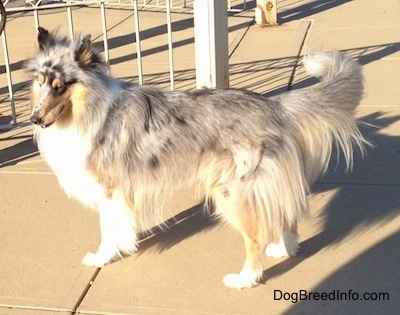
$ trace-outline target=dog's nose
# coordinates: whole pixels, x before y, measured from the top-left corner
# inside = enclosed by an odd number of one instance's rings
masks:
[[[35,125],[40,125],[42,121],[42,120],[41,116],[37,113],[33,113],[30,119],[32,123],[37,124]]]

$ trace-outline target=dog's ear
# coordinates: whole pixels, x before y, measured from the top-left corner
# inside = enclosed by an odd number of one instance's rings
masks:
[[[53,36],[45,29],[41,27],[38,27],[38,38],[37,36],[39,48],[41,51],[52,42],[53,38]]]
[[[93,56],[92,49],[91,37],[90,35],[86,35],[80,38],[80,42],[78,42],[75,51],[75,60],[78,62],[79,66],[84,67],[90,64],[92,60],[92,54]]]

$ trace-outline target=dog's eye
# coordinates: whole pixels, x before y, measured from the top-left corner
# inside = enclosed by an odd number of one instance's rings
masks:
[[[65,83],[61,80],[59,78],[55,78],[52,82],[51,85],[53,92],[58,94],[62,94],[65,90]]]
[[[65,84],[60,83],[58,84],[54,84],[52,85],[53,93],[58,94],[63,94],[65,92],[66,88]]]
[[[59,85],[56,85],[55,90],[58,91],[56,92],[60,94],[64,92],[65,90],[65,85],[61,84],[57,84]]]

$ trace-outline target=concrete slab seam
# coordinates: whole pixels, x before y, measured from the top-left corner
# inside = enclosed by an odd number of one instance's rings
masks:
[[[307,39],[313,25],[314,20],[310,19],[303,19],[300,21],[304,21],[308,23],[305,33],[302,40],[298,51],[296,57],[289,80],[287,90],[291,90],[293,85],[294,80],[297,69],[301,60],[300,58],[303,52],[303,50],[306,45]]]
[[[57,312],[64,313],[69,312],[70,314],[71,310],[69,309],[56,308],[44,307],[26,306],[20,305],[4,304],[0,304],[0,309],[4,309],[23,310],[43,311],[46,312]]]
[[[72,311],[72,315],[78,314],[79,312],[78,310],[80,306],[90,290],[101,270],[101,268],[97,268],[93,275],[86,286],[79,298]]]

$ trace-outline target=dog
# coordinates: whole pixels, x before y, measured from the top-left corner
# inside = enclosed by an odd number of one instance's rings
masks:
[[[312,183],[326,172],[333,151],[342,152],[347,168],[352,169],[354,151],[365,152],[368,142],[360,131],[354,113],[363,96],[364,81],[361,66],[347,55],[338,51],[310,53],[303,58],[304,67],[311,76],[321,78],[316,84],[269,98],[251,91],[236,89],[205,89],[185,91],[164,91],[154,87],[123,82],[109,75],[106,66],[99,53],[93,50],[90,35],[80,35],[70,39],[38,27],[38,50],[34,57],[26,61],[26,68],[32,79],[32,110],[31,121],[35,125],[34,134],[41,155],[53,170],[67,195],[98,211],[100,220],[101,240],[97,253],[87,253],[82,262],[84,265],[102,267],[124,255],[130,255],[137,250],[138,233],[162,223],[162,207],[171,194],[185,187],[194,187],[203,194],[206,204],[212,203],[215,214],[238,230],[244,238],[246,258],[241,272],[226,275],[223,280],[226,286],[239,289],[256,286],[262,278],[264,254],[279,257],[295,255],[298,249],[297,221],[308,212],[307,197]]]

